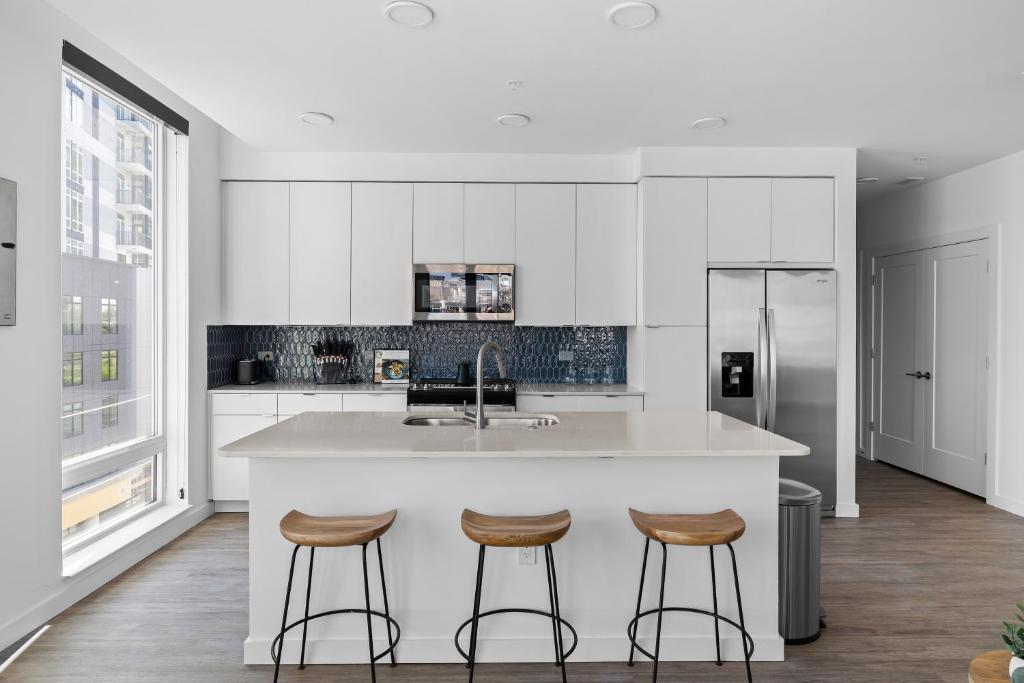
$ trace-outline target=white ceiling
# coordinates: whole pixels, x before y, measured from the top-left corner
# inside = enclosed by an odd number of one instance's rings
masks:
[[[883,182],[861,188],[862,196],[884,192],[909,174],[934,178],[1024,148],[1024,39],[1024,2],[1017,0],[655,0],[660,18],[637,32],[614,28],[605,17],[618,0],[424,0],[435,10],[435,23],[421,30],[390,24],[383,16],[384,0],[94,0],[49,0],[54,5],[249,144],[265,150],[306,151],[625,153],[646,145],[773,146],[835,146],[860,148],[859,175],[879,176]],[[305,110],[327,111],[337,117],[334,126],[319,129],[296,121]],[[693,118],[714,115],[727,117],[728,127],[701,133],[688,127]],[[499,127],[494,118],[509,111],[527,113],[534,123],[521,129]],[[513,79],[524,82],[518,91],[506,86]],[[916,165],[912,158],[924,154],[928,164]]]

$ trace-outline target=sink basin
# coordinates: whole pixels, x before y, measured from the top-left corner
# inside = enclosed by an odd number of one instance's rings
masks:
[[[485,415],[485,428],[520,428],[533,429],[560,424],[556,415],[544,414],[515,413],[500,413],[492,415]],[[419,415],[415,414],[407,417],[403,420],[403,425],[414,426],[429,426],[433,427],[454,426],[472,427],[474,424],[473,420],[462,415]]]

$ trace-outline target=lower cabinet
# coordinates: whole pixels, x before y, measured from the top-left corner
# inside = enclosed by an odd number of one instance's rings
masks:
[[[344,410],[348,412],[405,412],[407,408],[406,403],[406,396],[404,392],[374,394],[369,393],[361,394],[346,394]]]
[[[593,395],[551,394],[549,395],[522,395],[517,397],[517,410],[521,412],[551,412],[556,413],[560,411],[568,412],[577,411],[581,412],[592,411],[644,411],[644,397],[627,395]]]
[[[211,437],[210,467],[211,481],[210,498],[220,501],[247,501],[249,496],[248,459],[223,457],[218,454],[219,449],[225,445],[277,423],[277,415],[213,415],[211,421]]]

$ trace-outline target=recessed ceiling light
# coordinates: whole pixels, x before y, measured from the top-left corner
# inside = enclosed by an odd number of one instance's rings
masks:
[[[429,25],[434,20],[434,12],[429,6],[412,0],[396,0],[385,7],[385,14],[391,21],[408,27],[417,28]]]
[[[925,155],[919,155],[915,156],[913,160],[915,164],[920,165],[925,165],[929,162],[929,157]]]
[[[697,119],[691,123],[691,127],[703,131],[720,129],[726,125],[727,121],[722,117],[715,116],[713,117],[706,117]]]
[[[633,1],[620,4],[612,8],[607,18],[612,24],[622,28],[631,29],[639,29],[647,26],[654,22],[657,17],[657,10],[654,5],[646,2]]]
[[[497,123],[503,126],[510,127],[523,127],[529,124],[531,120],[529,116],[522,114],[506,114],[500,116],[496,119]]]
[[[305,112],[299,115],[299,119],[305,123],[318,126],[327,126],[333,123],[334,117],[328,114],[321,112]]]
[[[874,177],[859,177],[855,180],[857,184],[869,184],[878,182],[880,178]]]

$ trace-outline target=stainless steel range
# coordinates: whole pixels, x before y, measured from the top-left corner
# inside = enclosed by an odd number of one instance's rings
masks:
[[[452,379],[442,379],[424,378],[417,382],[411,383],[407,392],[407,406],[409,410],[432,411],[464,411],[475,406],[475,384],[461,384]],[[516,404],[516,387],[513,379],[484,379],[484,404],[487,411],[514,411]]]

